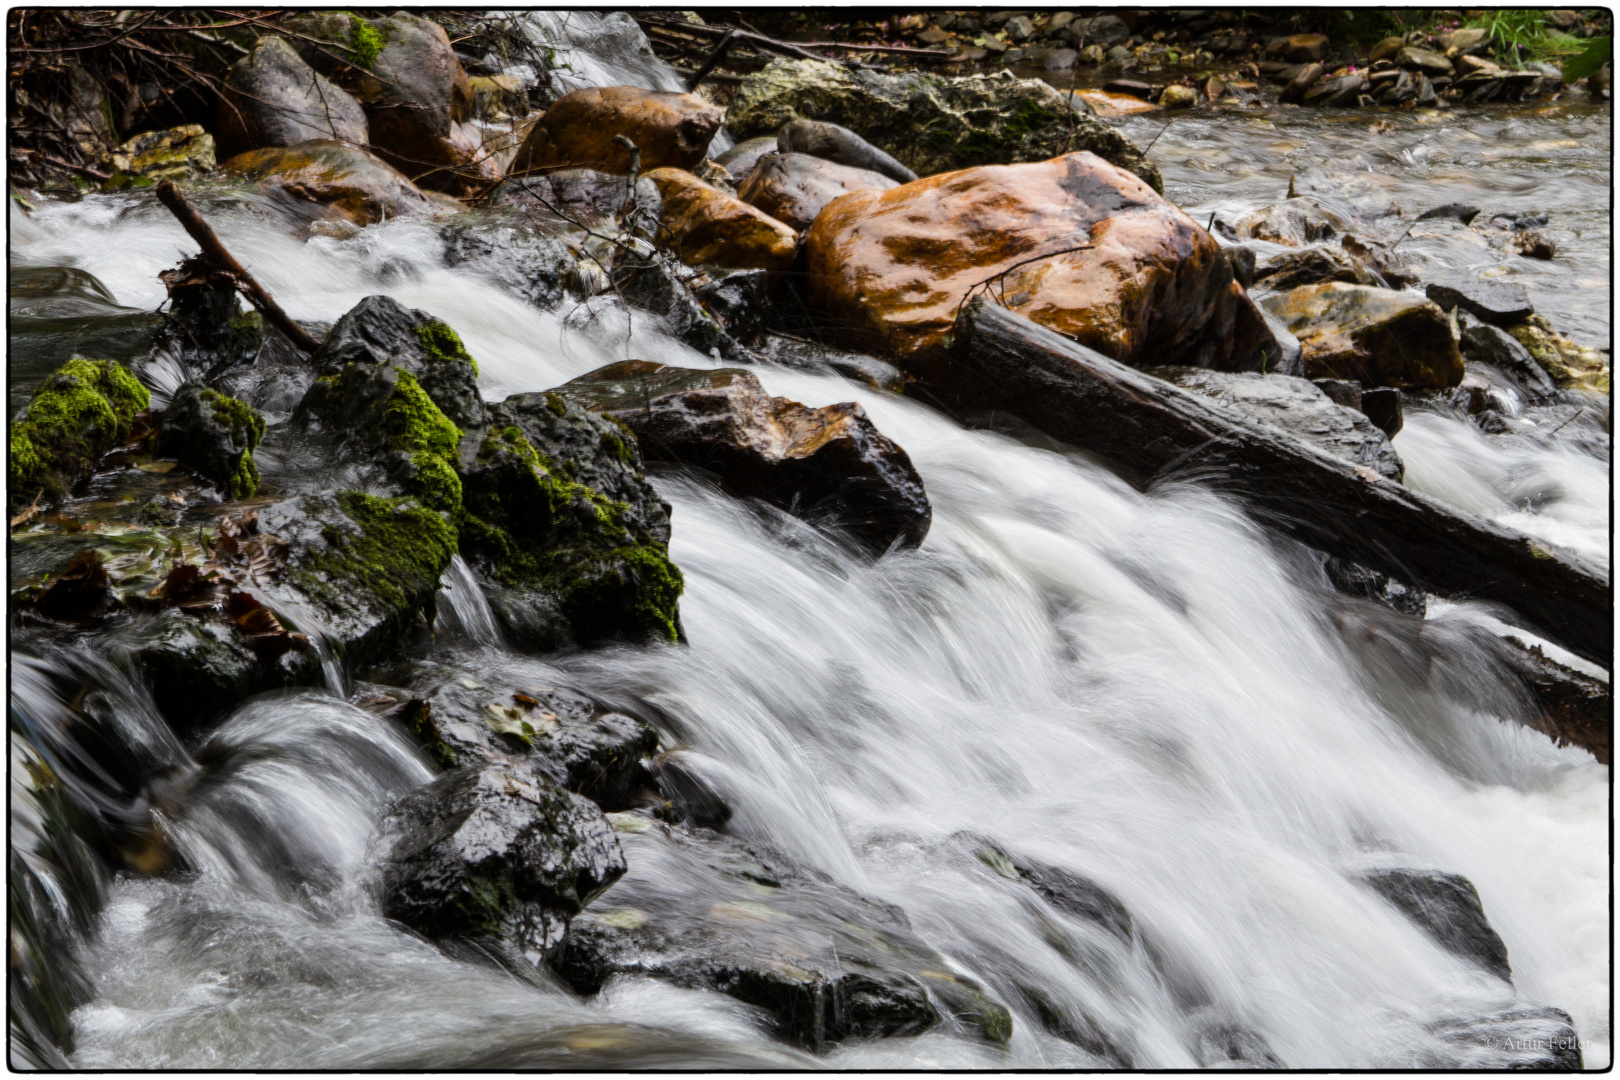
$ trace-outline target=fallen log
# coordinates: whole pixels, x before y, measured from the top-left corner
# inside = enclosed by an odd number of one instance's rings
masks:
[[[1499,602],[1518,612],[1530,630],[1607,669],[1611,666],[1613,625],[1609,575],[1573,553],[1441,504],[1363,467],[1328,455],[1271,428],[1246,420],[1169,383],[1119,363],[977,296],[965,306],[956,324],[953,347],[915,370],[925,392],[956,414],[1011,413],[1048,434],[1120,465],[1144,484],[1175,477],[1200,480],[1241,501],[1257,520],[1316,549],[1361,563],[1437,594]]]
[[[1537,713],[1521,722],[1545,734],[1560,745],[1575,745],[1587,750],[1602,764],[1611,763],[1612,691],[1607,683],[1561,664],[1546,656],[1538,646],[1525,646],[1511,638],[1501,638],[1503,660],[1517,674],[1535,700]]]

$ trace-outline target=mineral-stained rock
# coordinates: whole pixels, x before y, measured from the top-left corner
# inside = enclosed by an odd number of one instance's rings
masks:
[[[1437,871],[1389,869],[1364,873],[1362,880],[1403,912],[1447,950],[1472,961],[1503,979],[1511,981],[1507,950],[1501,939],[1487,921],[1477,890],[1463,876]]]
[[[113,360],[93,360],[75,356],[36,388],[23,418],[10,422],[8,434],[8,492],[11,511],[28,504],[42,489],[52,498],[59,497],[91,470],[98,458],[131,435],[135,417],[149,405],[149,393],[125,367]]]
[[[738,199],[724,193],[687,172],[673,168],[659,168],[649,173],[647,178],[658,186],[663,202],[663,217],[659,233],[688,265],[713,265],[733,269],[758,269],[784,272],[795,258],[797,234],[793,228]]]
[[[212,170],[216,159],[214,138],[199,125],[190,124],[163,131],[146,132],[133,137],[108,156],[108,163],[115,172],[107,186],[114,188],[128,184],[132,178],[138,177],[151,184],[159,180],[181,181],[196,178]]]
[[[630,171],[630,151],[613,140],[622,135],[638,148],[641,171],[669,168],[691,171],[702,162],[723,117],[719,109],[694,95],[620,86],[574,90],[553,104],[535,124],[514,159],[510,172],[514,174],[557,166],[579,166],[622,175]]]
[[[651,459],[689,464],[715,471],[728,488],[740,495],[757,497],[803,517],[844,528],[865,548],[879,554],[893,545],[916,547],[926,535],[932,515],[923,485],[904,450],[877,431],[858,404],[846,403],[813,409],[785,399],[770,397],[753,374],[739,369],[690,370],[628,360],[600,369],[563,386],[558,391],[624,424],[636,434],[643,451]]]
[[[217,111],[221,148],[226,157],[262,147],[287,147],[313,139],[337,140],[361,146],[369,142],[365,112],[352,96],[313,70],[282,37],[268,36],[261,39],[250,54],[232,66],[227,81],[228,92],[221,97]]]
[[[1583,389],[1608,394],[1610,390],[1610,366],[1600,351],[1580,345],[1556,331],[1546,318],[1538,314],[1507,328],[1508,333],[1526,348],[1537,363],[1543,367],[1559,387]]]
[[[1093,117],[1072,112],[1062,95],[1044,81],[1011,79],[1001,75],[952,78],[917,72],[895,74],[855,71],[820,61],[779,59],[745,78],[727,115],[727,125],[739,138],[777,132],[787,123],[803,118],[834,123],[850,129],[922,176],[978,165],[1039,161],[1073,151],[1088,150],[1142,177],[1155,190],[1163,190],[1159,172],[1126,137]]]
[[[1255,365],[1265,324],[1233,277],[1230,261],[1202,228],[1137,177],[1084,151],[1045,162],[976,168],[929,177],[891,190],[852,193],[827,205],[805,237],[811,297],[859,347],[880,347],[904,357],[942,344],[969,292],[990,287],[998,303],[1126,363],[1165,362],[1232,368]]]
[[[808,228],[822,209],[832,200],[852,191],[885,190],[898,186],[897,182],[879,173],[800,153],[776,153],[760,157],[753,171],[738,185],[738,197],[774,218],[802,231]]]
[[[918,1034],[943,1023],[999,1044],[1011,1037],[1011,1015],[970,979],[952,973],[946,960],[912,934],[902,913],[763,858],[738,842],[711,834],[695,836],[661,828],[641,815],[615,815],[630,870],[614,889],[578,916],[552,965],[578,993],[595,993],[616,973],[649,975],[683,986],[718,991],[765,1010],[776,1022],[782,1038],[816,1049],[845,1040]]]
[[[1257,268],[1255,276],[1267,288],[1279,291],[1287,291],[1303,285],[1336,282],[1364,285],[1377,285],[1378,281],[1337,244],[1324,244],[1297,251],[1285,253]]]
[[[565,789],[538,772],[505,766],[484,765],[455,770],[398,801],[379,826],[389,843],[380,865],[383,913],[438,942],[473,946],[471,952],[488,952],[515,966],[520,959],[537,968],[561,941],[571,918],[625,873],[625,860],[613,832],[594,803]]]
[[[1356,379],[1366,385],[1419,389],[1440,389],[1457,385],[1463,377],[1462,359],[1450,322],[1442,311],[1431,302],[1404,293],[1356,285],[1331,283],[1301,287],[1266,299],[1263,304],[1299,338],[1307,377]]]
[[[259,475],[252,456],[264,434],[264,418],[247,403],[219,393],[199,383],[186,383],[174,393],[153,436],[154,452],[171,457],[216,487],[230,500],[251,497],[258,489]]]
[[[240,173],[260,182],[261,192],[275,204],[297,216],[308,218],[343,218],[363,226],[383,219],[434,212],[435,204],[398,171],[368,151],[341,142],[318,139],[283,148],[269,147],[238,155],[224,163],[225,171]]]
[[[811,155],[852,168],[878,173],[898,183],[907,183],[917,179],[917,174],[849,129],[822,121],[800,119],[785,124],[777,134],[777,147],[782,154],[798,153]]]

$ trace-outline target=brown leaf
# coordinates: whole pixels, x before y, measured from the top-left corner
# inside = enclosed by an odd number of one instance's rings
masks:
[[[43,487],[35,496],[31,504],[16,516],[10,519],[10,529],[14,529],[18,526],[27,522],[39,514],[39,503],[43,493]]]

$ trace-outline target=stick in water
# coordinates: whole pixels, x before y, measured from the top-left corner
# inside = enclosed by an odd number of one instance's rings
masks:
[[[302,327],[298,326],[226,249],[208,225],[171,181],[159,181],[156,190],[157,197],[176,217],[191,237],[201,245],[203,259],[215,270],[233,277],[240,291],[266,319],[304,353],[313,353],[320,346]]]

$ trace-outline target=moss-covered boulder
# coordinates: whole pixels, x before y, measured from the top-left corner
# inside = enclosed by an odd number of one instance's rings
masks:
[[[1609,365],[1600,351],[1580,345],[1556,331],[1549,320],[1540,315],[1531,315],[1525,320],[1507,328],[1507,332],[1522,345],[1560,388],[1582,389],[1608,395],[1611,386]]]
[[[245,402],[222,394],[199,383],[187,383],[175,392],[152,436],[154,452],[172,458],[219,489],[229,499],[249,498],[258,490],[259,474],[252,455],[263,438],[265,425],[261,414]]]
[[[1158,170],[1127,137],[1092,116],[1073,111],[1060,92],[1041,80],[1013,78],[1009,73],[953,78],[919,72],[893,73],[855,71],[827,62],[777,59],[744,79],[726,116],[727,127],[739,139],[776,133],[783,125],[802,118],[836,123],[852,130],[922,176],[980,165],[1039,161],[1085,149],[1140,176],[1159,192],[1164,187]]]
[[[129,186],[151,186],[160,180],[183,181],[204,175],[216,166],[215,139],[199,125],[191,124],[165,130],[141,133],[128,140],[106,158],[114,173],[106,186],[113,189]]]
[[[43,489],[50,498],[57,498],[90,472],[99,456],[132,437],[135,417],[149,406],[149,393],[126,367],[112,360],[95,360],[75,356],[36,388],[23,419],[11,422],[8,434],[8,485],[10,509],[27,504]]]
[[[251,53],[233,65],[227,78],[227,91],[219,100],[217,112],[222,153],[229,156],[261,147],[292,146],[311,139],[332,139],[363,146],[369,141],[366,115],[354,97],[313,70],[284,37],[268,36],[260,40]]]

